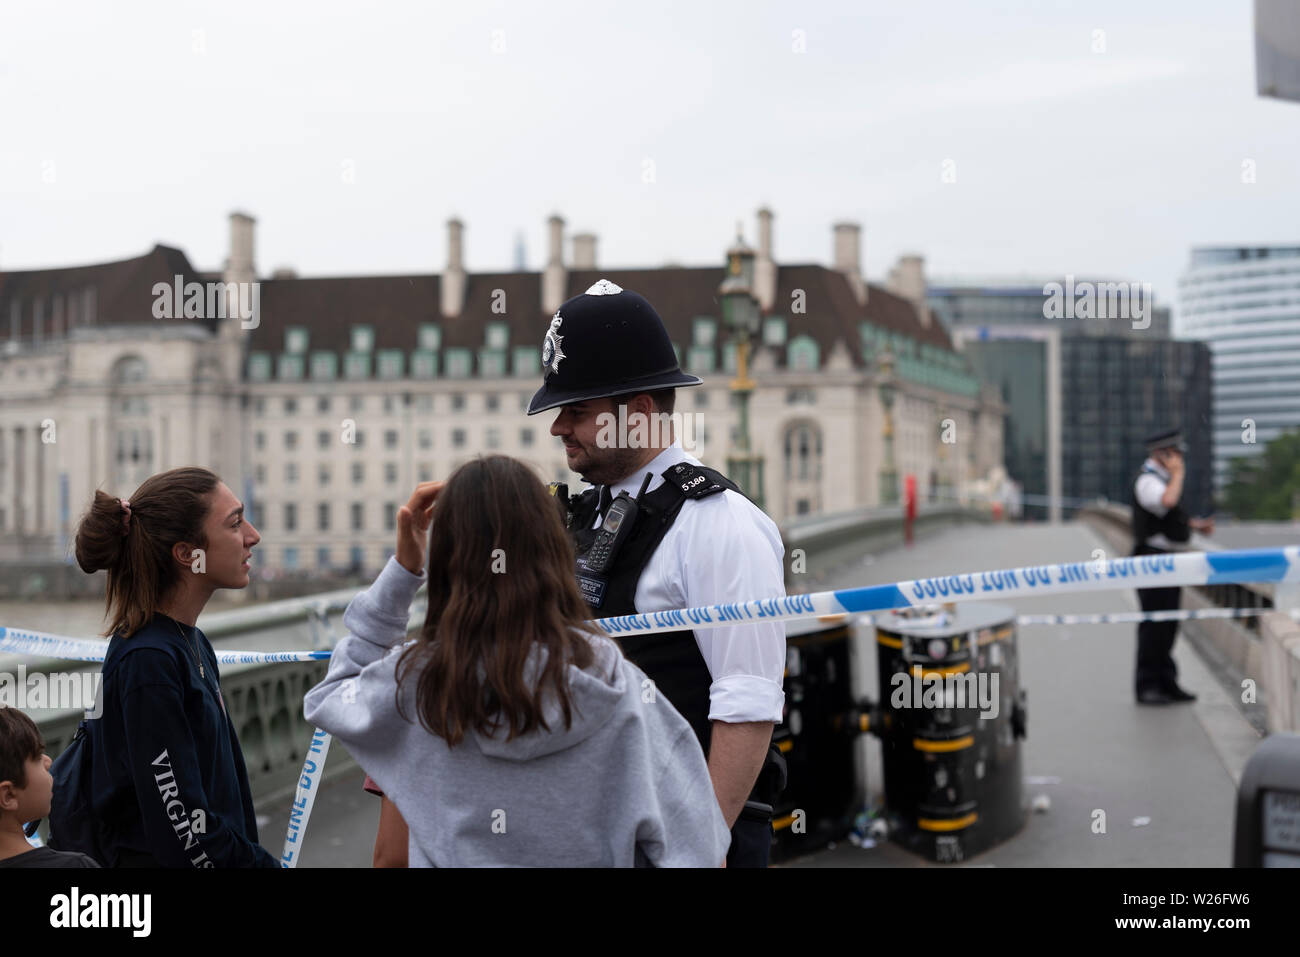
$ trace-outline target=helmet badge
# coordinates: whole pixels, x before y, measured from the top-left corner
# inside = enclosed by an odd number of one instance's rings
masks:
[[[558,366],[561,360],[566,356],[559,345],[564,337],[558,334],[562,319],[558,309],[551,322],[543,343],[541,362],[546,376],[558,372]]]

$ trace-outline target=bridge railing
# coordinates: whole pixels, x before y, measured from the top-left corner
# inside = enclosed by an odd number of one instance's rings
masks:
[[[1237,619],[1207,619],[1183,624],[1189,634],[1202,637],[1212,653],[1222,659],[1234,677],[1254,680],[1267,706],[1264,719],[1270,732],[1300,732],[1300,625],[1288,613],[1291,607],[1300,606],[1296,595],[1279,594],[1280,588],[1271,583],[1198,585],[1183,588],[1183,606],[1189,608],[1279,608],[1283,610]],[[1118,554],[1127,554],[1132,548],[1131,510],[1117,505],[1095,505],[1080,510],[1079,517],[1090,524]],[[1194,533],[1188,549],[1211,552],[1224,550],[1217,543]]]

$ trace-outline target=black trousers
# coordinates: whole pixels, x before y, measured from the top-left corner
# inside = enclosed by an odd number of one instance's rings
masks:
[[[774,835],[774,831],[770,814],[763,819],[757,817],[747,818],[749,811],[745,811],[736,821],[731,832],[731,843],[727,856],[727,868],[743,867],[764,868],[768,867],[771,847]]]
[[[1177,669],[1171,655],[1179,623],[1175,621],[1139,622],[1137,636],[1137,655],[1135,679],[1135,692],[1168,690],[1176,686]],[[1143,611],[1175,610],[1180,606],[1180,587],[1137,589],[1139,603]],[[1141,548],[1134,554],[1157,554],[1158,550]]]

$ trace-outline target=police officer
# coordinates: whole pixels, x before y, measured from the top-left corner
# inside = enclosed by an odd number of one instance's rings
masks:
[[[1146,442],[1148,455],[1134,483],[1132,501],[1133,555],[1163,554],[1188,541],[1192,530],[1211,534],[1214,526],[1213,519],[1189,518],[1180,506],[1185,476],[1184,446],[1180,433],[1174,429],[1151,436]],[[1162,704],[1195,700],[1195,695],[1182,689],[1176,682],[1176,667],[1171,654],[1178,627],[1177,621],[1144,621],[1139,623],[1135,688],[1137,701],[1142,704]],[[1137,589],[1142,611],[1172,610],[1180,607],[1179,587]]]
[[[544,382],[529,404],[528,414],[560,408],[550,431],[564,441],[568,466],[592,485],[571,498],[564,486],[556,486],[576,548],[579,584],[598,618],[784,595],[783,546],[777,526],[725,477],[686,453],[664,420],[672,413],[676,388],[703,384],[699,378],[681,371],[662,319],[642,296],[603,279],[561,305],[552,320],[542,347]],[[766,866],[773,836],[771,803],[784,783],[784,761],[771,744],[774,725],[783,717],[784,625],[780,622],[618,637],[625,653],[690,723],[705,752],[716,797],[732,833],[728,866]]]

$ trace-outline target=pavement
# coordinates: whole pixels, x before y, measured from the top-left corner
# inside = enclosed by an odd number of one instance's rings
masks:
[[[1021,687],[1028,692],[1028,737],[1022,743],[1026,803],[1043,794],[1051,804],[1044,813],[1027,812],[1025,826],[1015,837],[956,866],[1173,867],[1230,867],[1237,775],[1260,738],[1186,640],[1176,642],[1174,654],[1182,685],[1200,696],[1196,703],[1141,708],[1133,700],[1134,624],[1070,626],[1026,626],[1019,629]],[[1092,559],[1106,544],[1084,524],[964,526],[936,533],[912,546],[869,556],[816,584],[814,590],[882,583],[934,575]],[[361,790],[362,773],[354,767],[322,785],[299,856],[303,867],[369,867],[380,801]],[[781,864],[786,867],[892,867],[955,866],[930,864],[889,842],[865,850],[845,842]],[[1139,609],[1134,591],[1088,592],[1011,601],[1017,614],[1128,611]],[[277,855],[282,850],[290,798],[282,795],[258,805],[262,842]],[[340,744],[333,744],[329,767],[348,761]],[[878,767],[866,767],[869,784],[879,788]],[[1094,831],[1098,810],[1105,813],[1105,833]]]

